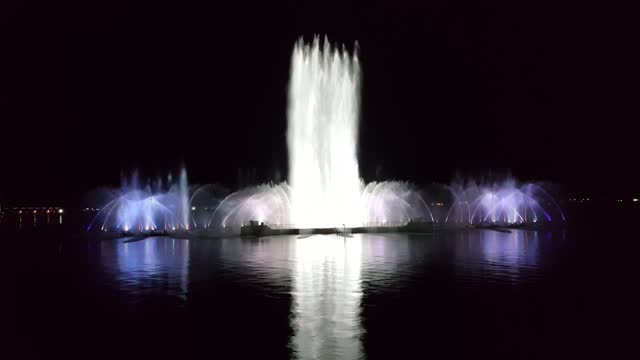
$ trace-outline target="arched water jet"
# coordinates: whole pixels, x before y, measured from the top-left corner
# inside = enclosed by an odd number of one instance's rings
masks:
[[[285,183],[279,184],[266,184],[248,188],[242,190],[231,194],[221,201],[209,220],[208,227],[221,228],[231,231],[239,231],[241,226],[252,220],[277,225],[281,225],[290,224],[290,216],[289,211],[290,207],[289,198],[290,187]]]
[[[117,230],[128,232],[146,232],[183,229],[188,230],[192,221],[189,210],[188,186],[186,175],[186,171],[182,169],[178,184],[172,185],[168,183],[169,189],[164,191],[162,181],[156,181],[152,188],[151,183],[142,188],[136,171],[130,179],[123,177],[121,190],[109,190],[102,192],[111,198],[100,210],[89,225],[88,230],[92,229],[96,223],[101,224],[100,231]]]
[[[454,201],[444,221],[449,223],[451,218],[460,220],[464,223],[464,213],[469,212],[466,223],[472,224],[485,223],[504,223],[508,224],[531,223],[538,222],[541,218],[549,222],[553,221],[550,211],[554,213],[556,221],[565,221],[564,215],[557,203],[541,186],[531,183],[517,186],[516,181],[512,179],[507,180],[489,185],[478,185],[472,180],[465,185],[455,184],[449,187],[453,195]],[[553,206],[542,206],[545,201]]]

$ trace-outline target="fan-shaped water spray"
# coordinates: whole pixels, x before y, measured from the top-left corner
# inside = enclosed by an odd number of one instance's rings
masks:
[[[365,214],[365,225],[372,226],[399,225],[413,219],[417,219],[434,222],[432,213],[420,194],[413,186],[407,182],[393,181],[386,181],[384,182],[374,182],[367,184],[362,193],[362,203]]]
[[[237,233],[243,225],[250,221],[257,221],[276,226],[282,226],[290,224],[290,206],[289,199],[290,187],[285,183],[275,185],[268,184],[247,188],[227,196],[220,204],[211,216],[208,225],[210,227],[228,229]]]
[[[152,231],[189,230],[191,226],[191,221],[189,205],[189,194],[186,170],[181,169],[178,184],[169,183],[165,187],[160,179],[153,185],[140,186],[138,174],[134,174],[129,182],[123,177],[122,186],[119,190],[108,191],[110,199],[101,209],[88,227],[88,229],[109,230],[119,230],[127,232],[148,232]]]
[[[541,221],[564,221],[564,215],[555,200],[539,185],[532,183],[528,183],[518,186],[515,180],[508,179],[504,181],[479,185],[472,181],[465,184],[454,184],[450,188],[454,198],[450,209],[444,222],[475,224],[488,223],[511,224],[534,223]]]

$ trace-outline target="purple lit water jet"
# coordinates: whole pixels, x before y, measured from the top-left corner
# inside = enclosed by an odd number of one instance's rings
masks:
[[[518,224],[535,223],[544,221],[551,222],[552,220],[561,221],[565,220],[563,212],[553,198],[541,186],[534,183],[527,183],[520,185],[513,179],[508,179],[503,181],[486,184],[478,184],[472,180],[464,184],[456,184],[449,186],[454,199],[444,221],[452,223],[481,224],[485,223],[498,224]]]

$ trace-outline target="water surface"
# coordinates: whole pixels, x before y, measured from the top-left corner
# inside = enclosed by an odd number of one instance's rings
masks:
[[[52,352],[80,358],[87,351],[98,357],[140,358],[163,357],[233,358],[252,357],[327,359],[446,357],[541,358],[548,351],[562,348],[562,333],[572,326],[575,305],[571,245],[563,232],[553,232],[472,230],[423,235],[391,234],[364,234],[346,238],[330,235],[272,237],[259,239],[183,239],[166,237],[102,239],[84,236],[47,245],[50,251],[38,256],[37,267],[29,269],[20,279],[27,298],[21,306],[30,308],[19,330],[33,339],[42,339]],[[34,277],[43,285],[35,290]],[[43,349],[30,348],[36,353]]]

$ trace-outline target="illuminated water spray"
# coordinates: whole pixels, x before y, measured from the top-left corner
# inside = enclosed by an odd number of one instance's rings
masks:
[[[323,45],[317,37],[311,45],[307,45],[301,40],[295,44],[292,57],[288,99],[288,121],[287,138],[289,161],[289,183],[267,184],[240,190],[204,207],[214,207],[215,211],[199,226],[205,229],[221,229],[237,233],[243,225],[250,221],[264,222],[272,226],[306,228],[368,226],[395,226],[413,219],[435,220],[428,207],[417,190],[408,182],[386,181],[366,184],[360,179],[357,154],[360,107],[360,67],[357,54],[333,48],[325,38]],[[182,169],[177,186],[171,185],[170,190],[141,187],[134,181],[133,186],[118,190],[93,221],[102,224],[101,229],[115,228],[127,231],[174,230],[192,230],[198,226],[188,210],[196,210],[189,201],[186,171]]]
[[[187,231],[189,228],[190,223],[189,218],[189,198],[188,200],[189,193],[188,186],[186,169],[183,167],[180,172],[179,185],[179,201],[180,213],[179,215],[181,223]]]
[[[356,152],[358,137],[360,68],[356,54],[350,55],[344,50],[333,49],[326,39],[322,48],[317,37],[311,46],[304,44],[301,39],[295,46],[292,58],[289,91],[287,140],[289,155],[289,179],[291,187],[291,221],[301,227],[335,226],[340,224],[357,225],[364,223],[361,195],[362,186],[359,174]]]
[[[464,184],[458,183],[452,184],[449,188],[453,196],[453,201],[444,221],[454,223],[478,224],[487,223],[510,224],[535,223],[539,221],[565,221],[564,214],[557,203],[550,194],[545,191],[543,187],[533,183],[518,185],[514,178],[487,184],[478,184],[472,180]]]
[[[391,181],[369,183],[365,186],[359,175],[357,156],[359,117],[360,113],[360,67],[357,54],[333,48],[325,38],[323,45],[317,37],[311,45],[305,45],[302,39],[295,44],[292,57],[288,99],[288,121],[287,138],[289,161],[289,183],[264,185],[239,191],[224,199],[209,222],[210,226],[237,229],[249,220],[262,221],[277,226],[308,228],[352,226],[376,226],[402,223],[417,218],[433,220],[432,214],[420,195],[410,183]]]
[[[189,230],[193,220],[190,215],[189,190],[186,171],[183,167],[180,172],[178,184],[171,183],[171,177],[166,185],[159,179],[154,186],[141,184],[137,174],[133,174],[130,181],[124,177],[121,189],[105,191],[105,196],[108,198],[87,229],[96,229],[101,231],[116,230],[135,233],[143,232],[179,230]]]

